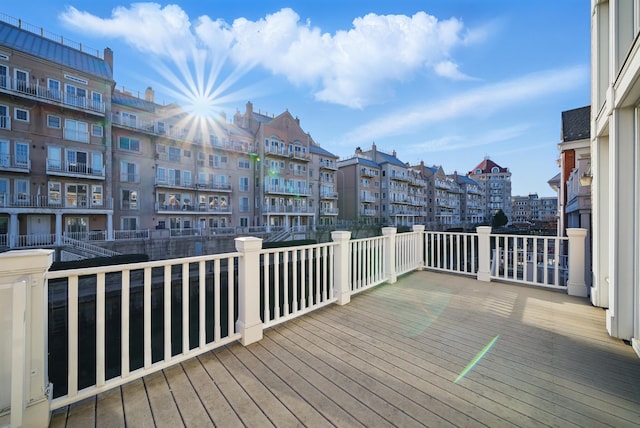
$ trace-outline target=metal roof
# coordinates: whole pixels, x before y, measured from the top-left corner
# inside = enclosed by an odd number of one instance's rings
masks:
[[[10,49],[22,52],[49,61],[104,79],[113,81],[113,73],[110,66],[106,61],[95,56],[91,55],[42,37],[4,22],[0,22],[0,45]]]

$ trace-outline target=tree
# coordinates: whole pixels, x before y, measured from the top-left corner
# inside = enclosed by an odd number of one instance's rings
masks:
[[[500,209],[493,217],[491,222],[492,228],[499,228],[506,225],[508,223],[508,219],[504,212]]]

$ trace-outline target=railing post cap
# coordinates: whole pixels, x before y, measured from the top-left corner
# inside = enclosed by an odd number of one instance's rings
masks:
[[[332,230],[331,235],[333,241],[346,241],[350,239],[351,237],[351,231],[333,231]]]
[[[569,237],[585,237],[587,233],[587,230],[583,228],[567,228],[566,230],[568,238]]]
[[[27,250],[11,250],[0,254],[0,266],[6,266],[11,268],[4,271],[0,270],[0,274],[26,274],[39,272],[47,270],[53,262],[54,250],[48,249],[29,249]]]
[[[397,228],[395,227],[382,227],[382,229],[381,230],[383,235],[395,235],[397,232]]]
[[[479,234],[490,234],[492,230],[492,227],[490,226],[477,226],[476,228],[476,232]]]
[[[425,225],[413,225],[412,230],[415,232],[423,232],[425,229]]]
[[[255,237],[239,237],[235,239],[236,249],[241,252],[250,251],[256,251],[262,249],[262,245],[263,239]]]

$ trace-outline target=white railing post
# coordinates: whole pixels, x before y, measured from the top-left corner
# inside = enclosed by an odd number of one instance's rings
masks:
[[[236,324],[236,330],[242,335],[241,342],[245,346],[254,342],[261,340],[263,336],[263,325],[260,315],[260,256],[259,252],[262,247],[262,239],[253,237],[240,237],[235,239],[236,248],[238,252],[242,253],[239,258],[238,275],[238,320]]]
[[[567,235],[569,239],[568,260],[568,269],[569,275],[567,283],[567,293],[573,296],[588,297],[588,291],[585,280],[585,240],[587,233],[586,229],[578,228],[567,228]]]
[[[334,289],[337,299],[338,305],[344,305],[350,302],[351,288],[350,290],[349,275],[350,247],[349,243],[351,236],[351,231],[331,231],[332,240],[338,244],[334,249],[333,271]]]
[[[478,235],[478,245],[477,249],[478,255],[478,263],[477,280],[481,281],[490,282],[491,253],[490,236],[492,228],[489,226],[479,226],[475,229]]]
[[[416,249],[415,249],[417,256],[417,262],[416,270],[424,270],[424,250],[425,234],[424,236],[425,226],[423,225],[413,225],[413,232],[420,232],[416,241]]]
[[[396,266],[396,251],[395,253],[396,244],[395,246],[397,229],[396,227],[382,227],[382,235],[386,237],[384,245],[385,247],[385,261],[384,259],[385,267],[385,271],[387,274],[387,281],[392,284],[397,281]]]
[[[0,254],[0,310],[3,315],[0,320],[0,341],[4,344],[0,360],[0,409],[10,408],[10,412],[0,417],[0,426],[48,427],[50,419],[50,407],[52,388],[48,378],[47,313],[47,288],[44,276],[53,261],[53,250],[34,249],[19,251],[15,250]]]

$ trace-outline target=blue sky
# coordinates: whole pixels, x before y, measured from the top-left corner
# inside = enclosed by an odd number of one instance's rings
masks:
[[[446,173],[466,173],[487,156],[512,172],[512,194],[521,195],[536,192],[541,196],[554,195],[546,181],[556,174],[561,112],[590,104],[589,2],[584,0],[540,1],[499,0],[367,1],[344,0],[336,1],[181,1],[177,3],[131,3],[110,1],[71,1],[65,4],[43,0],[4,3],[1,12],[100,50],[109,46],[114,52],[114,76],[118,88],[143,93],[148,85],[156,90],[156,102],[176,102],[202,115],[224,111],[230,119],[236,110],[244,111],[246,101],[252,101],[256,110],[276,115],[288,109],[320,145],[340,157],[352,156],[357,146],[368,149],[374,141],[380,150],[395,151],[404,162],[442,165]]]

